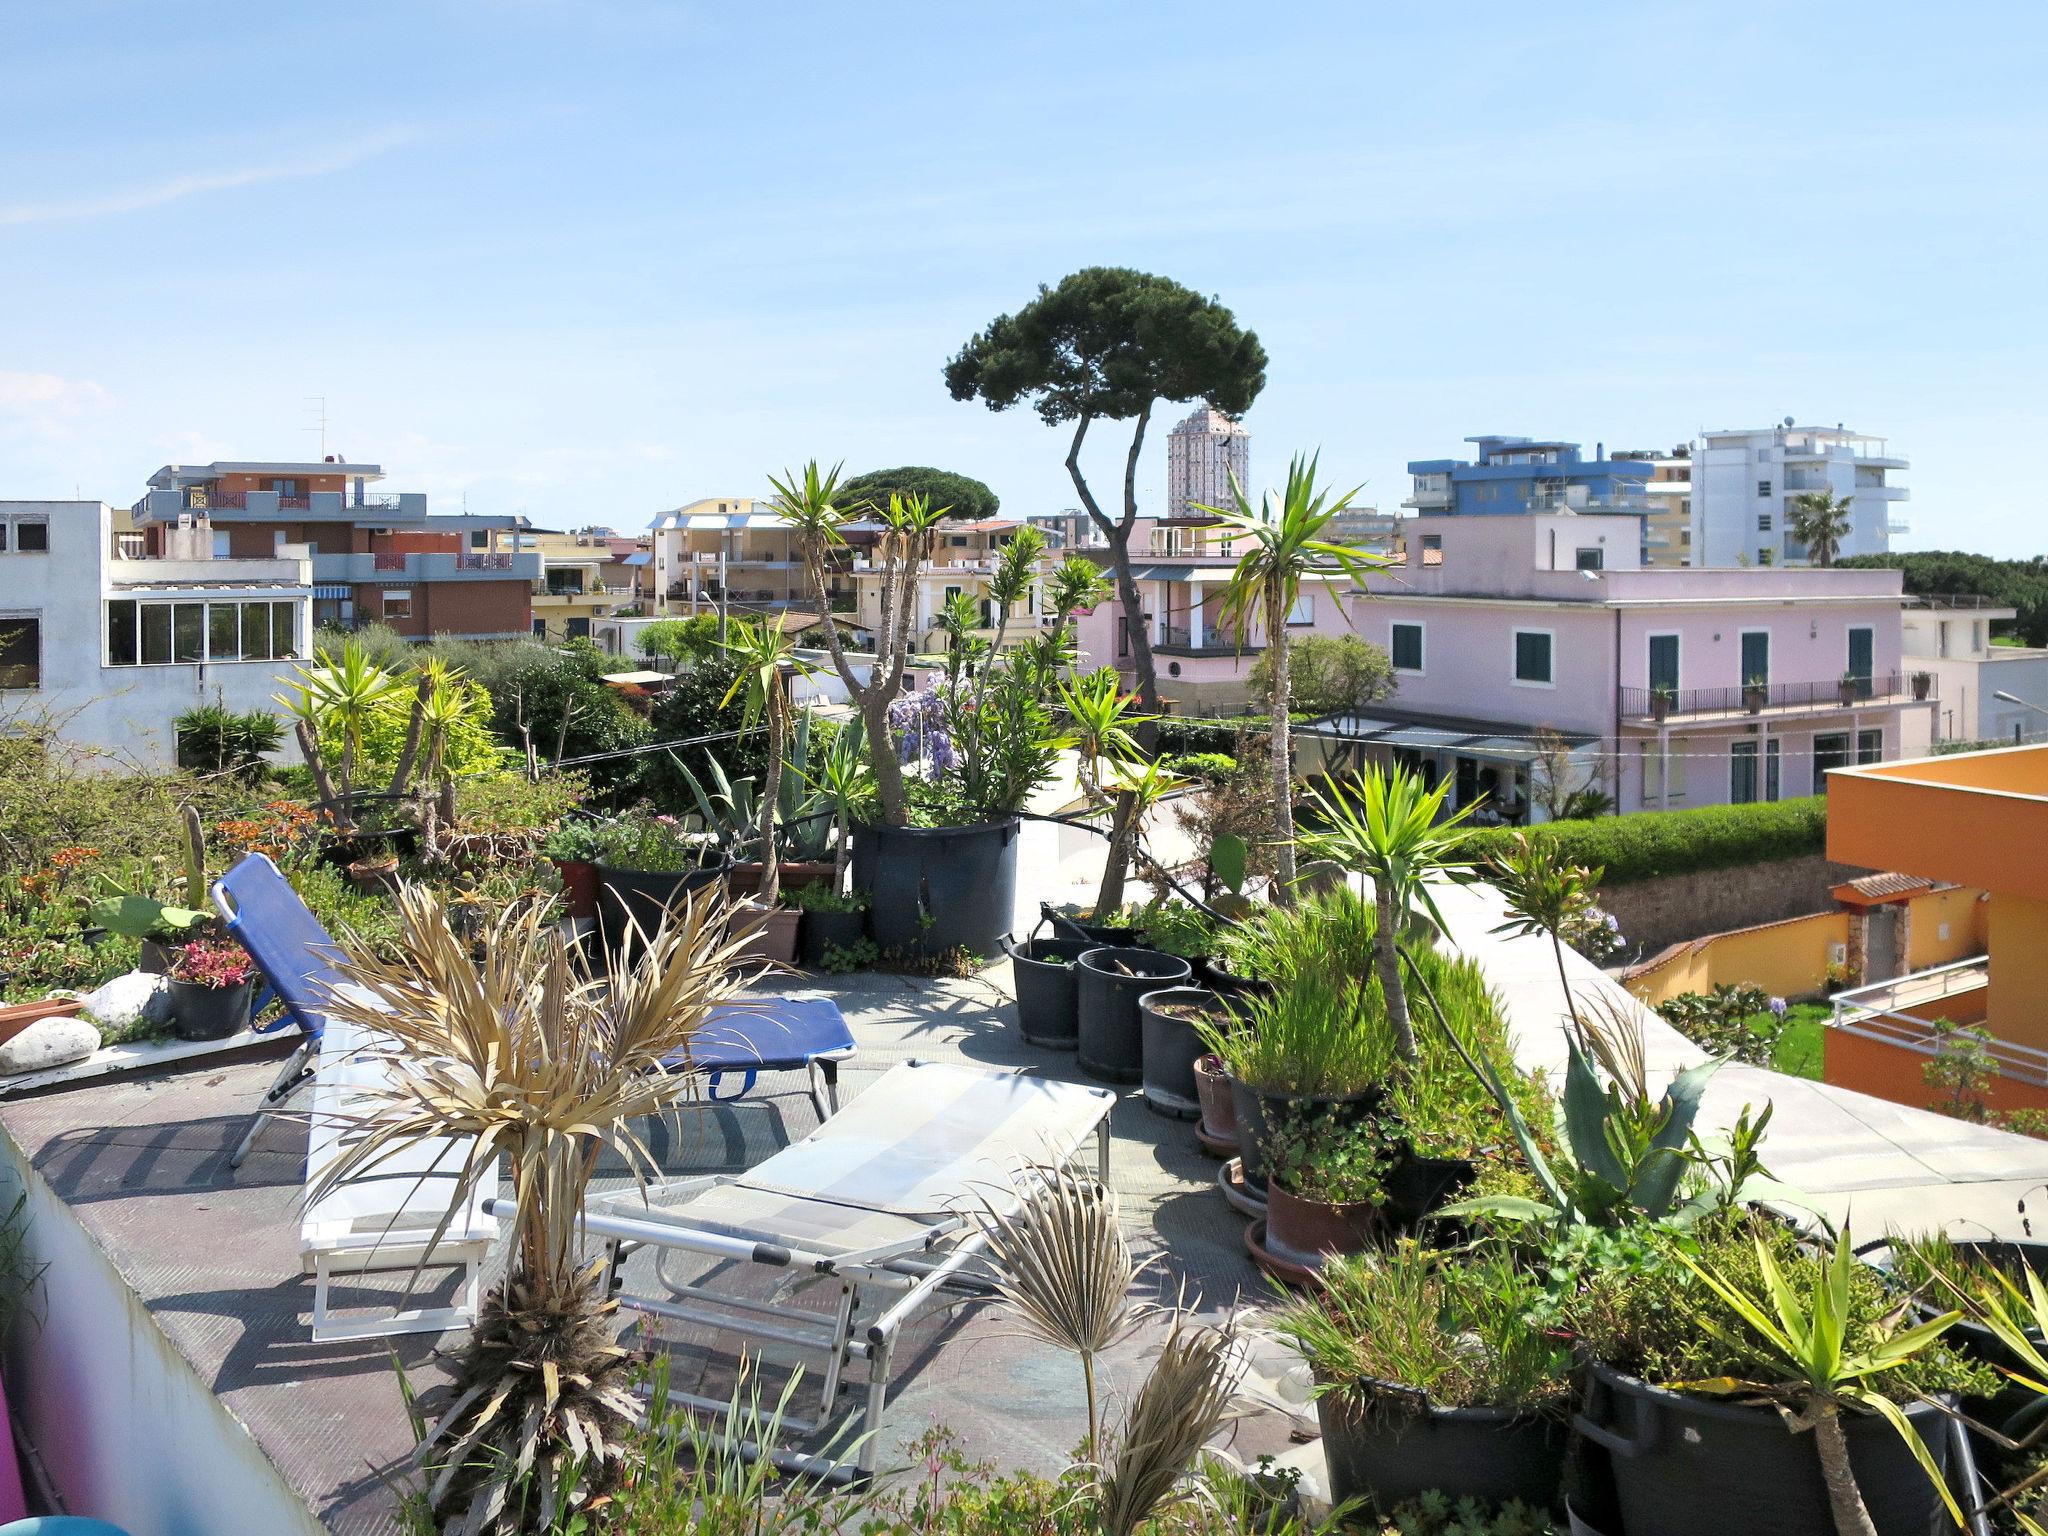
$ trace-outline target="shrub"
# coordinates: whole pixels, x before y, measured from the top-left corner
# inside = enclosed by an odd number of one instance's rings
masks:
[[[263,770],[265,754],[278,750],[284,738],[283,726],[276,716],[261,710],[235,712],[218,703],[201,705],[174,718],[177,766],[197,772],[232,772],[245,778],[254,778]]]
[[[498,741],[523,757],[528,741],[544,761],[622,750],[646,743],[651,727],[602,677],[617,666],[615,660],[582,639],[555,646],[524,640],[505,642],[436,642],[435,653],[458,665],[492,695],[491,729]],[[621,758],[589,765],[590,784],[601,796],[613,794],[632,781],[638,771],[636,759]]]
[[[1824,853],[1826,833],[1826,799],[1819,796],[1770,803],[1712,806],[1669,812],[1650,811],[1588,820],[1543,823],[1525,830],[1532,840],[1557,842],[1569,860],[1603,872],[1602,885],[1611,886],[1664,876],[1702,872]],[[1516,829],[1480,830],[1467,847],[1483,863],[1511,852]]]
[[[1312,635],[1288,641],[1290,672],[1290,709],[1293,714],[1321,717],[1354,712],[1395,692],[1395,684],[1388,652],[1358,636],[1349,634],[1334,636]],[[1248,678],[1252,699],[1272,700],[1272,651],[1261,652]]]
[[[637,648],[644,656],[667,659],[677,663],[701,660],[718,653],[720,624],[716,614],[701,614],[685,618],[667,619],[646,626],[637,637]]]
[[[1271,728],[1270,714],[1247,714],[1209,719],[1168,716],[1158,721],[1155,751],[1162,756],[1197,754],[1227,754],[1243,759],[1249,756],[1244,745],[1246,738],[1255,736],[1262,739]],[[1304,720],[1311,718],[1296,711],[1289,718]]]
[[[699,663],[681,674],[673,690],[655,705],[650,717],[655,741],[682,740],[731,732],[745,732],[711,744],[646,754],[641,763],[640,786],[658,805],[681,812],[696,809],[687,781],[677,770],[677,762],[708,783],[710,757],[714,751],[730,780],[760,776],[765,768],[765,733],[759,729],[747,730],[744,691],[731,692],[740,672],[737,663],[722,655]]]
[[[1162,765],[1169,770],[1184,777],[1206,781],[1213,784],[1221,783],[1236,776],[1240,770],[1239,760],[1226,752],[1197,752],[1168,757],[1162,760]]]

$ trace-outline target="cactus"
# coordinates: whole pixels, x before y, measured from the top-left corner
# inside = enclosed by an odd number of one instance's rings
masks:
[[[187,805],[182,812],[185,834],[185,899],[187,907],[204,910],[207,894],[204,834],[201,820],[197,808]]]

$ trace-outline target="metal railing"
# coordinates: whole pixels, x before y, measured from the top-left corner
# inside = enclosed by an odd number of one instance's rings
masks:
[[[513,568],[513,555],[505,552],[488,553],[460,552],[456,554],[455,566],[461,570],[481,570],[508,571]]]
[[[407,555],[401,552],[374,552],[372,558],[374,571],[402,572],[406,569]]]
[[[1263,647],[1249,641],[1241,645],[1228,632],[1205,631],[1198,641],[1191,626],[1166,624],[1161,626],[1161,637],[1155,644],[1160,648],[1170,648],[1202,654],[1217,655],[1258,652]]]
[[[2009,602],[1981,594],[1913,594],[1904,598],[1904,606],[1908,608],[1936,610],[1958,610],[2001,609],[2014,606]]]
[[[1894,673],[1851,681],[1841,680],[1769,684],[1758,687],[1738,686],[1718,688],[1665,690],[1637,687],[1620,688],[1620,713],[1626,717],[1661,719],[1723,714],[1758,713],[1768,709],[1854,708],[1863,705],[1935,699],[1935,682],[1929,673]]]

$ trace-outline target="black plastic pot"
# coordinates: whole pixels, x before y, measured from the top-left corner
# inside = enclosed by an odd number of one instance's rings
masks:
[[[1084,950],[1076,964],[1078,1059],[1083,1072],[1102,1081],[1134,1083],[1142,1079],[1144,1059],[1140,1001],[1145,994],[1186,981],[1192,970],[1184,959],[1148,949],[1108,946]]]
[[[1375,1114],[1385,1102],[1385,1089],[1375,1087],[1353,1096],[1334,1096],[1263,1092],[1233,1077],[1231,1087],[1236,1116],[1244,1186],[1261,1201],[1266,1197],[1265,1146],[1274,1123],[1289,1109],[1298,1114],[1327,1114],[1355,1124]]]
[[[722,878],[729,864],[723,853],[699,868],[677,871],[641,871],[622,868],[599,861],[597,867],[599,884],[597,923],[600,941],[607,959],[618,955],[623,945],[633,952],[639,948],[636,932],[650,936],[659,928],[666,914],[690,893],[707,888]]]
[[[824,963],[825,949],[828,944],[847,950],[865,936],[867,915],[865,911],[826,911],[805,909],[803,913],[800,935],[800,955],[802,964],[809,969],[820,969]]]
[[[1458,1196],[1476,1178],[1476,1164],[1470,1159],[1427,1157],[1405,1150],[1387,1171],[1382,1180],[1386,1214],[1396,1225],[1412,1228]]]
[[[1516,1498],[1538,1509],[1552,1508],[1559,1490],[1569,1430],[1561,1419],[1501,1408],[1438,1408],[1397,1387],[1387,1387],[1378,1402],[1361,1403],[1351,1396],[1328,1392],[1316,1400],[1333,1502],[1354,1498],[1371,1499],[1382,1512],[1433,1489],[1457,1499],[1471,1497],[1495,1504]],[[1742,1528],[1729,1525],[1723,1535]]]
[[[1574,1423],[1581,1433],[1608,1452],[1622,1529],[1634,1536],[1806,1536],[1835,1529],[1812,1431],[1794,1434],[1774,1407],[1733,1405],[1664,1390],[1594,1363],[1587,1378],[1585,1402]],[[1854,1474],[1879,1536],[1924,1536],[1948,1526],[1939,1495],[1897,1433],[1876,1415],[1845,1413],[1842,1418]],[[1954,1443],[1941,1407],[1923,1402],[1903,1409],[1946,1478]]]
[[[1951,1244],[1959,1257],[2000,1271],[2024,1291],[2024,1273],[2028,1269],[2048,1281],[2048,1243],[2017,1241],[1958,1239]],[[1944,1342],[1957,1346],[1981,1362],[2001,1371],[2031,1371],[2025,1362],[2004,1345],[1991,1329],[1966,1317],[1953,1323],[1943,1336]],[[2030,1389],[2009,1380],[1993,1397],[1965,1399],[1964,1412],[1980,1423],[1998,1428],[2037,1396]],[[1914,1301],[1914,1310],[1924,1322],[1946,1311],[1945,1297],[1922,1297]],[[2037,1347],[2042,1347],[2042,1339],[2034,1334]]]
[[[1195,982],[1226,998],[1243,999],[1270,995],[1273,990],[1272,983],[1260,979],[1231,972],[1211,957],[1198,957],[1192,964]]]
[[[1020,820],[1008,818],[969,826],[926,829],[868,825],[855,827],[851,868],[853,887],[870,895],[870,933],[883,952],[898,951],[911,956],[935,955],[962,948],[982,957],[996,953],[1013,924]]]
[[[170,978],[168,982],[171,1004],[171,1028],[178,1038],[195,1041],[225,1039],[247,1027],[255,989],[253,982],[231,987],[211,987]]]
[[[1012,963],[1020,1031],[1027,1042],[1044,1048],[1067,1051],[1078,1048],[1077,962],[1080,955],[1094,946],[1081,939],[1037,937],[1020,941],[1006,940],[1003,946]],[[1064,963],[1055,962],[1050,956],[1062,956]]]
[[[1146,993],[1140,997],[1143,1096],[1149,1108],[1178,1119],[1197,1119],[1201,1114],[1194,1065],[1206,1049],[1191,1019],[1163,1010],[1176,1005],[1197,1005],[1210,1010],[1220,1009],[1220,999],[1212,992],[1197,986],[1179,986]]]

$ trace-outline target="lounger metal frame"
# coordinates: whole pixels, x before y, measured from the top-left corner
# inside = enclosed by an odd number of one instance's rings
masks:
[[[650,1208],[628,1215],[607,1211],[585,1213],[585,1230],[609,1247],[608,1280],[622,1308],[654,1319],[708,1325],[753,1341],[782,1345],[823,1358],[817,1419],[782,1418],[783,1427],[800,1435],[814,1434],[831,1421],[850,1366],[857,1359],[865,1364],[864,1394],[854,1461],[762,1448],[776,1466],[838,1483],[874,1476],[895,1348],[904,1329],[941,1297],[986,1298],[996,1289],[982,1259],[988,1243],[979,1224],[962,1214],[927,1221],[916,1234],[846,1253],[830,1254],[778,1241],[773,1234],[734,1235],[690,1225],[686,1208],[669,1215],[651,1203],[675,1204],[748,1177],[744,1172],[715,1174],[663,1185],[649,1192]],[[830,1313],[725,1293],[705,1284],[670,1280],[665,1267],[676,1252],[785,1271],[776,1295],[806,1279],[836,1279],[840,1292]],[[642,1247],[657,1248],[656,1275],[667,1295],[647,1296],[623,1292],[620,1271],[625,1260]],[[1102,1096],[1101,1114],[1093,1126],[1098,1178],[1108,1187],[1111,1113],[1116,1095],[1092,1088]],[[893,1294],[883,1311],[856,1338],[853,1324],[865,1289]],[[670,1387],[669,1401],[724,1418],[730,1403]],[[1047,1147],[1048,1156],[1068,1162],[1086,1145],[1086,1131],[1072,1147]],[[510,1213],[511,1201],[495,1201],[484,1207]]]

